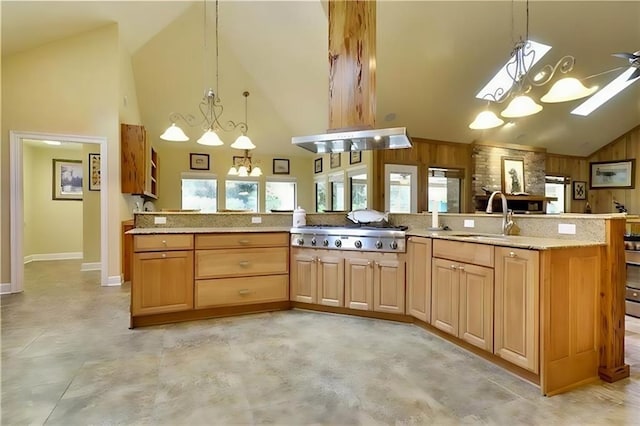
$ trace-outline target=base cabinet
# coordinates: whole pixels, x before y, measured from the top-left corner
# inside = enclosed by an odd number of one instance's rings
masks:
[[[305,303],[326,305],[327,306],[344,307],[344,259],[339,255],[333,255],[326,251],[314,249],[302,249],[292,248],[291,253],[291,289],[290,300]]]
[[[431,272],[432,240],[428,238],[416,237],[409,237],[407,247],[407,291],[406,302],[407,306],[406,310],[408,314],[427,323],[431,323]]]
[[[535,373],[539,372],[539,267],[538,252],[530,250],[496,247],[495,290],[495,321],[494,354],[512,363]]]
[[[433,326],[484,350],[492,352],[493,348],[494,283],[493,268],[461,262],[461,258],[470,259],[469,253],[480,254],[480,262],[490,265],[494,255],[484,251],[493,251],[493,247],[484,245],[476,245],[470,248],[468,243],[451,244],[452,242],[441,243],[437,240],[434,244],[434,249],[438,254],[448,258],[433,258],[432,265],[432,295],[431,322]]]
[[[353,309],[400,314],[405,314],[405,260],[403,255],[391,253],[372,253],[366,254],[358,253],[356,257],[345,253],[345,307]]]

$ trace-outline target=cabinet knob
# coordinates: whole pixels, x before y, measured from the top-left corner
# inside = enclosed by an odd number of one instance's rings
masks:
[[[250,241],[246,239],[243,239],[238,241],[238,243],[241,245],[247,245],[251,242]]]
[[[453,264],[449,266],[451,267],[450,268],[454,270],[458,269],[457,268],[457,266]]]
[[[368,260],[367,265],[372,268],[373,266],[372,262],[370,260],[369,262]]]
[[[166,246],[167,245],[167,241],[166,240],[162,240],[162,244]]]
[[[318,257],[316,257],[316,261],[321,264],[324,262]]]
[[[162,258],[166,258],[167,254],[166,256],[166,253],[162,253],[162,257],[161,255]]]
[[[633,294],[633,297],[637,297],[638,295],[638,293],[636,292],[631,293]]]
[[[510,252],[509,253],[509,257],[513,258],[517,257],[516,253],[512,251]]]
[[[464,271],[465,270],[464,266],[458,266],[457,269],[461,271]]]
[[[239,295],[246,295],[250,293],[250,290],[248,289],[240,289],[238,292]]]
[[[239,264],[242,267],[248,267],[250,263],[249,261],[240,261]]]

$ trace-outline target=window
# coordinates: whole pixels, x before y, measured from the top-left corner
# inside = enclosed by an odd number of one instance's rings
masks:
[[[428,210],[432,212],[436,210],[439,212],[460,213],[461,209],[461,194],[463,170],[457,169],[433,168],[428,168],[427,187]]]
[[[276,180],[272,178],[265,183],[266,198],[266,211],[279,210],[293,210],[296,206],[296,182],[292,180]]]
[[[258,212],[258,182],[250,180],[237,180],[227,180],[225,184],[226,202],[225,209],[230,210],[238,210]]]
[[[326,180],[315,180],[315,188],[316,210],[318,212],[322,212],[328,209],[327,200],[327,184]]]
[[[547,201],[546,206],[546,213],[565,213],[565,193],[566,185],[568,185],[568,179],[562,176],[546,176],[545,181],[545,196],[557,198],[557,201]]]
[[[366,209],[368,204],[367,201],[367,177],[366,168],[360,168],[348,172],[350,196],[351,210],[362,209]]]
[[[417,166],[407,166],[401,165],[385,164],[385,194],[389,194],[385,198],[385,205],[386,211],[397,213],[417,213],[417,182]]]
[[[344,174],[341,172],[333,175],[329,175],[330,188],[331,192],[331,209],[336,211],[340,211],[345,210],[345,193],[344,178]]]
[[[197,209],[204,213],[211,213],[217,211],[217,176],[208,174],[195,174],[183,173],[181,176],[181,192],[182,196],[181,209]]]

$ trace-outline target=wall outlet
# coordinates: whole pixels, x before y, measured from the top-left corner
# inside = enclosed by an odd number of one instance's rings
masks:
[[[166,217],[156,216],[158,217],[154,217],[154,224],[166,224]]]
[[[258,216],[259,217],[252,217],[251,219],[251,223],[254,224],[258,224],[262,223],[262,218]]]
[[[469,220],[465,219],[464,222],[464,227],[467,228],[474,228],[475,226],[475,221],[473,220]]]
[[[561,234],[571,234],[575,235],[576,233],[576,225],[574,224],[558,224],[558,233]]]

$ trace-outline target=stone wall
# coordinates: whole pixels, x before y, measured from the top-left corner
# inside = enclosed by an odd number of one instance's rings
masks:
[[[542,151],[521,150],[510,147],[502,147],[474,144],[472,151],[472,159],[473,169],[472,186],[473,194],[485,194],[480,187],[486,186],[490,191],[502,190],[502,157],[520,158],[524,158],[524,191],[532,195],[539,195],[544,196],[545,192],[545,165],[546,153]]]

